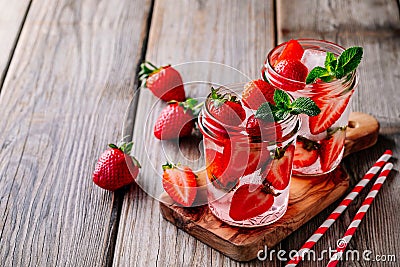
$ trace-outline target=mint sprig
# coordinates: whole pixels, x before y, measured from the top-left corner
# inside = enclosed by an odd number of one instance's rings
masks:
[[[320,110],[313,100],[309,98],[305,97],[300,97],[292,102],[289,96],[286,92],[277,89],[274,93],[274,99],[275,105],[267,102],[261,105],[256,112],[255,117],[267,121],[273,121],[277,122],[285,119],[289,114],[296,115],[301,114],[305,114],[309,116],[315,116],[319,114]]]
[[[311,70],[306,79],[306,84],[310,84],[314,82],[319,78],[325,82],[328,82],[334,79],[340,79],[342,78],[356,69],[361,61],[363,54],[363,47],[352,47],[347,49],[346,49],[337,59],[333,53],[327,52],[324,65],[326,68],[318,66]]]

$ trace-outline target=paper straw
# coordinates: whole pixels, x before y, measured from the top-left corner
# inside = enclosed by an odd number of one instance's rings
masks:
[[[323,223],[305,243],[293,258],[287,263],[286,267],[291,267],[296,266],[318,241],[322,236],[336,220],[346,209],[353,200],[358,196],[361,191],[371,180],[386,163],[390,159],[392,155],[392,151],[387,149],[384,153],[368,171],[352,190],[342,201],[339,205],[329,216]]]
[[[342,255],[351,239],[361,222],[374,199],[381,188],[387,177],[393,167],[393,163],[387,163],[384,167],[370,191],[357,212],[347,230],[342,238],[338,240],[335,254],[332,257],[326,267],[332,267],[336,266],[340,259],[341,259]]]

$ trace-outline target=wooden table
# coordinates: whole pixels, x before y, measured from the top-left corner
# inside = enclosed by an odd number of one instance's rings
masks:
[[[116,193],[109,193],[93,185],[91,175],[97,158],[109,142],[120,140],[126,110],[138,87],[138,64],[146,58],[158,64],[175,64],[197,60],[220,62],[238,69],[252,77],[259,77],[259,71],[267,52],[277,44],[289,39],[305,37],[325,39],[347,46],[358,45],[365,47],[365,57],[359,69],[361,80],[352,104],[353,109],[374,115],[381,124],[381,134],[378,143],[372,148],[347,157],[344,162],[352,177],[353,185],[385,149],[394,149],[395,156],[399,157],[400,129],[400,33],[399,2],[394,0],[369,0],[347,1],[311,0],[304,1],[278,0],[231,1],[139,0],[98,1],[90,0],[22,0],[14,1],[0,0],[0,115],[0,266],[104,266],[263,266],[284,266],[275,258],[268,262],[238,263],[205,245],[162,219],[157,202],[136,186]],[[400,259],[399,223],[400,205],[400,178],[397,172],[385,184],[350,244],[350,249],[371,250],[374,255],[395,254],[398,263],[348,262],[341,266],[398,266]],[[334,208],[334,204],[279,244],[275,249],[297,250]],[[335,244],[337,238],[342,235],[366,195],[365,191],[314,248],[318,252]],[[155,99],[141,91],[138,100],[133,102],[125,128],[137,137],[143,127],[145,112]],[[140,174],[141,178],[155,179],[154,171],[145,165]],[[154,142],[154,160],[164,161],[159,152],[159,144]],[[140,159],[144,147],[137,143],[135,153]],[[325,262],[307,262],[302,266],[324,266]]]

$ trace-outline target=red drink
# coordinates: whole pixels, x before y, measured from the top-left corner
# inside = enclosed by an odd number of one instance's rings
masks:
[[[352,95],[357,85],[358,80],[355,69],[345,74],[338,79],[327,74],[322,74],[307,85],[305,79],[301,81],[288,78],[287,74],[279,70],[277,66],[282,58],[287,56],[294,60],[301,62],[307,68],[308,73],[316,67],[323,73],[326,66],[327,56],[327,52],[331,53],[332,59],[337,59],[334,63],[341,61],[337,58],[346,50],[338,45],[326,41],[306,39],[297,40],[301,47],[289,48],[288,43],[284,43],[276,47],[269,53],[262,72],[264,79],[268,80],[273,86],[289,92],[294,98],[305,97],[311,98],[317,105],[321,111],[319,115],[311,117],[300,115],[302,123],[297,142],[294,162],[293,173],[300,175],[317,175],[330,172],[335,169],[342,159],[344,149],[345,135],[345,131],[348,123],[349,109]],[[341,69],[333,70],[331,66],[326,67],[332,72],[338,72],[337,76],[341,76]],[[292,39],[289,44],[296,43]],[[297,53],[290,53],[289,49]]]
[[[199,128],[203,134],[208,182],[207,189],[209,206],[214,215],[223,221],[235,226],[253,227],[267,225],[279,219],[285,212],[287,208],[291,173],[294,154],[295,139],[300,126],[298,115],[290,115],[281,121],[269,123],[262,126],[260,132],[250,131],[248,127],[250,121],[254,118],[253,111],[244,107],[246,117],[236,125],[225,124],[214,115],[212,111],[214,104],[210,95],[207,99],[199,117]],[[218,90],[222,94],[227,94],[239,97],[243,88],[242,84]]]

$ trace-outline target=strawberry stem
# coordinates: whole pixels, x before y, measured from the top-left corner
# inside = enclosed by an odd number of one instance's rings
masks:
[[[165,163],[167,164],[162,165],[163,172],[164,171],[168,169],[172,169],[176,166],[171,163],[167,162]]]

